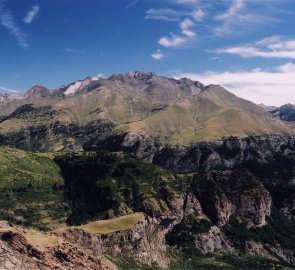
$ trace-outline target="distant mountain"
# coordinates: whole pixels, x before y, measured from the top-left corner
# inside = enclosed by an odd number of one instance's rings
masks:
[[[80,149],[93,140],[105,140],[115,134],[124,134],[128,133],[141,134],[157,139],[161,143],[176,145],[187,145],[200,141],[218,139],[227,136],[241,136],[253,134],[266,134],[270,133],[293,134],[293,129],[279,120],[274,120],[269,113],[259,106],[249,101],[237,97],[220,86],[212,85],[206,86],[201,83],[184,78],[179,80],[158,76],[154,73],[140,72],[136,71],[125,74],[115,74],[107,79],[89,77],[51,91],[43,86],[36,85],[23,94],[13,95],[8,95],[0,100],[1,133],[0,133],[2,144],[8,144],[32,150],[46,150],[57,151],[67,149]]]
[[[285,121],[291,122],[295,121],[295,105],[291,104],[286,104],[281,107],[270,111],[271,114],[275,117]]]
[[[272,106],[268,106],[262,103],[258,105],[263,108],[269,112],[274,110],[278,109],[278,107]]]

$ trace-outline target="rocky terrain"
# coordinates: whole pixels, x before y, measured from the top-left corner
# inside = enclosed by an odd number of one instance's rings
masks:
[[[12,269],[21,263],[33,269],[69,269],[78,264],[84,269],[130,269],[155,269],[159,268],[177,269],[187,255],[192,259],[191,264],[185,269],[195,269],[201,262],[202,267],[208,266],[224,269],[234,269],[237,262],[233,259],[237,254],[254,268],[262,263],[268,269],[280,265],[290,269],[294,263],[295,227],[292,220],[294,213],[294,193],[288,181],[278,181],[285,174],[275,168],[268,173],[269,178],[265,178],[263,162],[257,162],[256,167],[228,169],[210,169],[189,173],[185,172],[174,174],[167,170],[147,162],[133,158],[125,154],[100,151],[99,152],[58,154],[32,154],[9,148],[2,148],[1,155],[7,163],[1,168],[2,190],[2,218],[13,223],[2,223],[2,245],[5,256],[5,269]],[[291,168],[294,161],[289,148],[289,163]],[[49,178],[48,171],[54,172]],[[14,164],[12,172],[10,164]],[[264,157],[270,160],[270,156]]]
[[[270,112],[273,116],[273,117],[278,118],[285,121],[291,122],[295,121],[295,106],[291,104],[287,104],[279,108],[272,109]]]
[[[295,264],[295,184],[295,140],[293,126],[273,117],[267,110],[233,95],[219,86],[208,86],[186,79],[176,80],[158,76],[153,73],[131,72],[127,74],[116,74],[107,79],[87,78],[52,91],[38,85],[21,94],[4,95],[0,100],[0,220],[0,269],[202,269],[293,269]]]

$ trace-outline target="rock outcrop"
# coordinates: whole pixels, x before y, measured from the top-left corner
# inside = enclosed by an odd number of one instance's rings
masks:
[[[256,177],[247,170],[234,170],[221,172],[215,171],[206,173],[195,176],[193,184],[192,184],[196,194],[200,201],[204,211],[211,221],[219,226],[222,226],[228,223],[230,217],[234,214],[248,227],[260,227],[266,225],[266,217],[270,216],[272,204],[270,193],[266,190]]]
[[[114,151],[122,151],[160,166],[166,168],[175,173],[186,173],[205,172],[215,170],[232,170],[236,168],[245,168],[252,172],[266,187],[271,194],[273,198],[275,206],[283,210],[291,219],[295,219],[294,212],[295,190],[294,179],[295,175],[294,171],[295,163],[295,137],[274,134],[268,135],[254,135],[240,138],[236,137],[225,138],[222,140],[203,142],[195,144],[189,147],[184,146],[174,147],[161,144],[160,142],[142,133],[127,133],[122,135],[112,136],[104,141],[96,142],[86,145],[86,150],[102,148]]]
[[[84,246],[69,241],[61,235],[53,233],[43,233],[33,230],[28,230],[18,226],[5,222],[0,222],[0,251],[1,255],[0,264],[0,269],[40,269],[44,270],[57,269],[83,269],[106,270],[115,270],[118,268],[110,262],[100,256],[97,256],[97,249],[100,245],[94,246],[88,246],[87,237],[82,234]]]

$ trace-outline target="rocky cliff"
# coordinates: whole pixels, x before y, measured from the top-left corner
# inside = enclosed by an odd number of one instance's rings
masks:
[[[47,269],[49,262],[57,268],[68,269],[78,264],[87,269],[96,267],[113,267],[111,261],[121,269],[155,269],[159,268],[178,269],[196,269],[202,260],[213,267],[237,264],[236,256],[248,263],[252,262],[251,267],[258,267],[262,262],[254,256],[264,256],[263,263],[271,267],[282,265],[288,266],[294,264],[295,234],[294,222],[289,220],[279,209],[292,219],[292,200],[294,193],[288,185],[293,166],[291,138],[284,138],[283,143],[279,137],[273,136],[271,140],[261,138],[257,152],[250,151],[257,158],[252,162],[223,168],[205,153],[198,161],[205,160],[207,165],[203,167],[186,167],[187,172],[175,173],[156,165],[123,153],[102,151],[95,152],[52,154],[36,154],[5,148],[0,154],[5,157],[1,165],[3,217],[26,227],[35,227],[30,230],[5,223],[2,232],[1,243],[9,252],[7,264],[12,263],[12,257],[19,258],[13,265],[17,265],[24,259],[32,269]],[[132,145],[140,135],[132,134],[121,149],[132,154],[144,153],[149,161],[155,162],[155,158],[169,149],[156,143],[147,149],[147,144],[154,141],[148,137]],[[214,160],[235,160],[236,155],[240,156],[242,143],[247,150],[247,142],[258,138],[229,138],[223,142],[230,150],[234,144],[236,150],[225,155],[220,142],[207,143],[207,149],[217,152],[220,158]],[[171,149],[170,162],[174,159],[179,148]],[[181,154],[191,159],[194,152],[186,152],[181,148]],[[203,149],[205,142],[187,149]],[[121,145],[114,138],[111,145],[116,148]],[[13,172],[9,167],[10,161],[14,163]],[[13,175],[17,175],[24,180],[20,181],[17,176],[14,180]],[[52,230],[46,233],[37,230]],[[142,213],[140,219],[136,213]],[[132,261],[135,268],[130,267]],[[19,200],[22,205],[14,202]],[[265,153],[260,158],[259,153]],[[50,178],[50,171],[54,171]]]

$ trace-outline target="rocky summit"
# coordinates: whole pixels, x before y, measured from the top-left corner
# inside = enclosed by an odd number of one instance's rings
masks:
[[[0,99],[0,251],[0,269],[173,269],[295,269],[295,138],[291,105],[270,111],[266,108],[237,97],[220,86],[204,84],[184,78],[179,80],[160,76],[152,73],[134,71],[126,74],[115,74],[106,79],[91,77],[51,90],[39,84],[22,93],[5,94]]]

